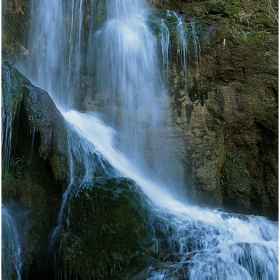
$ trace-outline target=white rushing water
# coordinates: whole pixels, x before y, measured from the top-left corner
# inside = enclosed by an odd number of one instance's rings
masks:
[[[159,69],[158,48],[159,43],[148,24],[148,16],[150,12],[146,1],[134,1],[122,0],[120,1],[107,1],[107,18],[104,24],[96,33],[97,44],[100,48],[97,68],[100,78],[97,82],[97,91],[103,93],[110,93],[110,97],[104,102],[107,109],[106,114],[106,122],[117,130],[118,136],[115,140],[115,146],[145,171],[146,175],[155,180],[161,179],[165,182],[169,182],[173,189],[182,196],[182,189],[184,178],[182,163],[171,153],[171,149],[176,146],[174,142],[168,142],[173,138],[168,96],[163,87],[163,81],[160,77]],[[164,50],[162,54],[165,65],[167,64],[168,54],[168,32],[161,21],[159,25],[163,33],[159,40],[161,45]]]
[[[37,85],[46,90],[60,108],[75,108],[82,99],[88,80],[96,80],[93,87],[88,89],[87,96],[96,95],[94,102],[102,98],[102,105],[94,107],[102,115],[108,124],[118,131],[118,136],[116,140],[116,147],[123,152],[152,178],[158,180],[158,178],[172,186],[172,192],[183,198],[184,174],[184,169],[180,158],[175,156],[171,150],[183,146],[177,136],[175,145],[171,122],[171,113],[168,95],[163,85],[167,82],[160,76],[159,58],[158,51],[161,44],[163,64],[165,68],[165,78],[168,78],[168,62],[169,32],[163,21],[157,22],[162,32],[157,39],[148,24],[148,18],[151,13],[147,1],[105,1],[104,6],[106,16],[103,23],[96,24],[94,19],[104,12],[98,1],[92,1],[90,5],[81,0],[68,2],[39,0],[32,3],[33,22],[30,32],[28,47],[33,63],[24,64],[23,72]],[[88,14],[85,20],[85,10]]]
[[[68,5],[64,6],[62,1],[33,0],[33,8],[36,16],[32,30],[28,48],[34,57],[34,63],[25,74],[39,86],[48,91],[59,106],[66,120],[79,135],[78,142],[70,141],[70,184],[64,194],[58,221],[58,228],[64,211],[68,211],[72,193],[71,188],[75,175],[72,164],[72,156],[79,157],[85,167],[84,180],[91,175],[93,162],[87,162],[91,155],[91,151],[99,153],[103,157],[123,176],[133,179],[153,203],[155,212],[166,219],[166,224],[172,226],[173,232],[169,240],[171,245],[173,241],[179,244],[177,252],[180,257],[179,265],[189,264],[189,271],[184,279],[200,280],[207,279],[253,279],[278,279],[278,224],[269,221],[263,217],[234,215],[189,205],[179,198],[183,192],[184,181],[182,165],[169,149],[176,146],[170,139],[174,138],[171,129],[170,109],[168,105],[168,95],[163,87],[164,82],[160,76],[159,49],[162,56],[162,63],[168,68],[169,46],[169,33],[164,21],[159,21],[160,34],[158,41],[148,25],[147,20],[150,10],[147,2],[143,0],[106,0],[105,22],[95,25],[94,18],[98,16],[94,7],[98,6],[99,1],[91,1],[90,13],[86,23],[83,18],[84,0],[68,1]],[[83,113],[67,109],[75,107],[75,101],[83,89],[79,84],[81,75],[88,77],[94,76],[97,80],[94,95],[104,98],[103,107],[95,106],[101,117],[93,113]],[[178,43],[178,55],[184,65],[185,79],[187,79],[187,44],[183,19],[172,13],[177,19]],[[170,279],[174,276],[170,270],[164,268],[156,270],[151,268],[147,279]],[[194,43],[198,57],[200,50],[197,38]],[[83,26],[87,26],[89,34],[85,36]],[[191,30],[195,36],[195,25],[192,21]],[[187,257],[193,253],[193,258]]]
[[[188,263],[190,266],[189,279],[199,280],[204,279],[232,279],[236,280],[243,279],[277,279],[278,275],[278,225],[263,217],[235,215],[184,204],[173,197],[170,193],[166,192],[166,187],[145,177],[141,170],[135,163],[130,161],[125,155],[116,149],[114,145],[116,135],[113,129],[105,124],[93,113],[81,113],[72,110],[63,113],[64,117],[86,143],[92,143],[86,147],[95,151],[106,158],[112,166],[118,170],[121,176],[133,179],[149,197],[155,206],[154,210],[163,216],[168,215],[167,223],[175,230],[169,241],[181,244],[179,251],[181,258],[181,264]],[[172,279],[167,276],[170,272],[166,269],[161,271],[151,271],[151,279]],[[192,253],[196,254],[189,261],[187,257]]]

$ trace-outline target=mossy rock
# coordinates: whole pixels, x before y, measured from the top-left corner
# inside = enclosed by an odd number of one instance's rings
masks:
[[[2,174],[2,201],[3,205],[12,204],[14,217],[18,220],[21,237],[23,272],[30,271],[30,265],[42,265],[45,261],[47,239],[56,218],[61,196],[61,189],[67,184],[68,164],[68,153],[67,130],[62,116],[46,92],[36,87],[13,66],[5,60],[2,64],[2,117],[2,132],[5,145],[2,146],[2,152],[5,156],[1,159],[6,167]],[[43,154],[41,150],[46,150]]]
[[[18,112],[18,120],[24,119],[25,124],[17,124],[20,130],[22,126],[23,126],[40,136],[40,145],[38,151],[40,155],[44,160],[48,160],[53,169],[55,179],[63,182],[67,181],[68,160],[67,159],[68,151],[67,130],[66,125],[62,116],[49,96],[46,92],[36,87],[12,65],[5,60],[2,64],[2,98],[3,102],[2,109],[3,120],[2,133],[4,137],[9,137],[7,131],[11,131],[15,116]]]
[[[21,74],[16,68],[6,61],[4,61],[1,68],[2,72],[2,82],[1,86],[2,92],[2,113],[4,113],[4,117],[2,121],[5,122],[7,117],[10,116],[10,122],[14,117],[16,113],[18,105],[21,101],[25,93],[27,93],[26,85],[30,85],[32,83],[28,79]],[[6,125],[12,125],[10,123]]]
[[[108,279],[110,275],[116,271],[131,265],[133,259],[150,250],[150,245],[145,242],[141,242],[147,235],[147,226],[145,221],[147,213],[146,204],[142,198],[143,194],[140,193],[133,181],[123,178],[110,178],[100,177],[89,183],[85,183],[72,198],[70,213],[64,218],[63,227],[60,228],[55,240],[55,251],[57,255],[57,271],[63,270],[66,275],[74,275],[83,279]]]

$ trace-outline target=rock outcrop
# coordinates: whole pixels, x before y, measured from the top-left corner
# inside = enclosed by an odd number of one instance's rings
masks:
[[[31,84],[17,69],[6,61],[2,65],[2,137],[3,141],[2,148],[2,165],[3,169],[2,178],[2,202],[15,220],[21,239],[21,255],[24,267],[30,267],[30,273],[44,262],[42,256],[46,255],[46,240],[48,240],[50,231],[55,223],[60,204],[61,195],[67,185],[68,179],[67,136],[65,123],[60,113],[47,93]]]
[[[18,231],[20,248],[11,248],[11,234],[6,234],[3,238],[3,265],[2,276],[8,279],[16,279],[17,274],[13,264],[15,256],[9,254],[10,250],[17,250],[21,264],[18,266],[25,279],[54,279],[62,277],[85,279],[107,279],[118,274],[125,269],[133,270],[134,266],[142,267],[148,265],[151,260],[159,262],[158,252],[168,249],[167,238],[173,231],[166,227],[164,221],[151,211],[149,200],[132,180],[118,176],[108,162],[92,150],[89,156],[94,170],[85,170],[82,162],[86,160],[80,152],[77,134],[67,127],[64,119],[47,93],[34,85],[14,67],[6,61],[2,64],[2,117],[3,155],[2,162],[4,167],[2,181],[2,204],[15,224],[14,228]],[[5,233],[10,229],[4,223]],[[70,165],[75,167],[71,170]]]
[[[152,0],[149,2],[159,8],[159,14],[166,15],[165,8],[175,12],[192,28],[194,21],[197,34],[197,42],[190,41],[188,51],[188,71],[178,62],[177,49],[170,50],[170,59],[168,71],[174,134],[184,145],[174,148],[184,165],[186,176],[186,191],[191,199],[198,204],[238,212],[264,215],[276,220],[278,216],[278,54],[277,5],[272,1],[258,1],[257,6],[250,1],[235,0],[229,1],[184,1]],[[63,118],[46,92],[36,87],[5,60],[2,66],[2,202],[15,219],[17,227],[21,229],[21,253],[23,264],[23,273],[26,279],[42,278],[48,279],[52,267],[46,267],[50,244],[49,239],[56,225],[63,194],[69,183],[69,168],[67,128]],[[72,197],[71,211],[64,213],[52,244],[57,257],[53,263],[60,276],[103,279],[112,275],[117,279],[129,279],[134,276],[138,279],[152,276],[151,263],[156,269],[164,271],[168,263],[175,263],[169,277],[182,277],[187,270],[188,266],[177,269],[180,258],[177,241],[169,245],[167,240],[173,228],[165,228],[164,222],[150,214],[148,203],[135,184],[127,178],[106,177],[101,165],[93,180],[81,187],[75,182],[76,193]],[[6,11],[3,18],[3,38],[2,36],[3,57],[18,64],[29,58],[26,43],[28,28],[29,1],[3,1]],[[84,97],[78,105],[84,109],[90,109],[97,104],[94,96],[83,91]],[[83,86],[89,90],[94,86],[95,73],[80,80],[93,82]],[[170,26],[176,23],[174,19],[169,19]],[[12,278],[16,275],[6,275],[2,275]],[[192,258],[195,252],[186,257]]]
[[[192,200],[202,205],[223,208],[227,210],[265,215],[276,220],[278,216],[278,48],[278,9],[276,1],[260,1],[256,4],[249,1],[238,0],[226,1],[219,0],[213,1],[165,1],[150,0],[151,4],[157,7],[162,15],[166,15],[165,9],[176,12],[192,30],[191,24],[195,23],[197,42],[190,40],[187,54],[188,62],[187,76],[177,58],[177,49],[172,47],[170,51],[169,75],[170,79],[170,102],[173,106],[175,137],[182,139],[184,145],[175,149],[184,163],[186,175],[186,191]],[[26,47],[26,36],[22,35],[28,33],[28,1],[12,1],[7,3],[3,27],[3,54],[12,59],[16,57],[28,59],[28,51]],[[89,109],[98,104],[92,95],[83,91],[84,97],[79,106],[85,109]],[[94,81],[95,76],[87,76],[80,80]],[[94,88],[94,82],[86,86],[88,92]],[[177,45],[171,35],[171,46]],[[15,21],[13,15],[19,15]],[[21,29],[16,29],[20,22]],[[171,19],[170,25],[175,24]],[[80,88],[85,89],[84,83]]]
[[[187,3],[177,2],[180,14],[187,20],[191,17],[195,17],[197,30],[201,37],[200,44],[201,49],[199,57],[195,56],[194,49],[189,48],[188,89],[188,93],[184,95],[184,89],[178,84],[178,75],[183,80],[183,75],[175,58],[169,74],[175,76],[173,80],[171,101],[174,105],[175,111],[175,125],[179,137],[183,136],[185,145],[182,159],[185,163],[188,182],[188,194],[196,201],[202,204],[215,207],[220,206],[230,211],[238,211],[266,215],[277,220],[278,212],[278,101],[278,49],[277,44],[278,38],[275,6],[266,6],[266,0],[255,5],[244,1],[193,1]],[[199,67],[195,64],[195,59],[199,59]]]

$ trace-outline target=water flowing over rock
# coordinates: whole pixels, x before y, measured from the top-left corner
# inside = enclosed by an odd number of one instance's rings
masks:
[[[186,182],[185,192],[189,199],[205,205],[250,213],[264,214],[276,219],[278,215],[278,185],[277,181],[278,157],[278,108],[277,104],[278,80],[277,44],[278,40],[277,7],[274,2],[261,1],[256,5],[248,1],[190,1],[149,1],[159,9],[145,10],[149,5],[136,4],[133,11],[146,18],[150,29],[157,39],[159,58],[157,62],[162,69],[160,84],[170,97],[167,103],[157,97],[153,103],[160,103],[164,108],[164,114],[160,118],[165,124],[158,136],[148,138],[135,126],[134,136],[142,133],[144,144],[153,147],[152,152],[158,155],[167,150],[161,147],[169,146],[171,150],[169,156],[182,167],[178,170],[173,170],[174,177],[180,178],[177,183]],[[119,8],[116,16],[113,4],[107,14],[105,1],[95,1],[93,6],[90,1],[56,1],[47,4],[42,0],[31,5],[31,1],[17,1],[15,5],[3,1],[3,56],[18,57],[18,66],[26,75],[51,94],[58,103],[84,110],[96,110],[105,115],[111,111],[111,124],[122,119],[131,119],[125,112],[120,110],[121,99],[112,103],[111,95],[119,96],[122,91],[109,90],[121,84],[122,77],[106,80],[106,75],[114,70],[119,62],[113,44],[108,44],[103,31],[110,32],[109,22],[120,22],[128,8]],[[135,39],[140,33],[115,33],[115,44],[119,49],[118,53],[127,42],[121,34],[129,34]],[[123,69],[134,76],[131,52],[127,59],[130,63],[123,61]],[[139,17],[133,16],[130,28],[135,24],[133,29],[140,31]],[[56,7],[55,22],[49,19],[48,7]],[[146,29],[146,39],[150,38],[149,44],[155,46],[153,35]],[[122,146],[130,146],[134,153],[140,152],[132,146],[132,141],[128,144],[123,142]],[[152,144],[155,138],[162,138],[162,143],[158,146]],[[151,90],[149,83],[143,81],[141,86]],[[145,157],[144,161],[152,165],[151,157]],[[139,116],[139,110],[135,110],[132,118]],[[50,79],[45,73],[46,68],[52,74]],[[102,40],[107,48],[107,56],[102,45]],[[116,60],[110,67],[109,59]],[[40,34],[53,34],[49,38]],[[54,46],[59,52],[53,53]],[[155,55],[151,54],[153,61],[153,68]],[[104,25],[105,18],[110,20]],[[146,48],[142,44],[141,51]],[[143,77],[146,71],[141,71]]]
[[[2,77],[2,238],[2,259],[3,275],[15,279],[211,279],[278,279],[278,223],[274,221],[278,218],[278,115],[277,6],[274,1],[260,0],[255,6],[249,1],[222,1],[116,0],[70,0],[49,0],[2,1],[3,46]]]
[[[17,274],[17,279],[20,280],[21,278],[21,269],[22,265],[21,256],[21,250],[19,238],[19,234],[15,224],[12,218],[9,214],[6,208],[2,205],[2,263],[2,276],[10,278]]]

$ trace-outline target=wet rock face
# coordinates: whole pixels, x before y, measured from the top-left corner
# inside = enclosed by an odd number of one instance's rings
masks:
[[[150,212],[147,198],[130,179],[114,177],[106,172],[114,173],[106,162],[100,162],[100,157],[92,155],[95,160],[96,168],[90,180],[81,182],[80,177],[84,170],[75,165],[75,171],[79,174],[71,187],[71,194],[65,205],[61,224],[57,227],[57,218],[61,204],[62,195],[69,182],[68,174],[67,139],[66,127],[59,112],[46,92],[34,86],[11,65],[5,61],[2,66],[2,97],[3,101],[2,114],[9,117],[12,121],[4,123],[4,130],[11,131],[10,153],[8,160],[8,166],[4,174],[2,182],[2,202],[9,211],[14,220],[20,235],[22,274],[27,279],[53,279],[62,275],[84,279],[107,279],[127,268],[133,267],[134,263],[147,265],[152,255],[159,250],[168,247],[166,239],[171,232],[166,233],[162,222]],[[155,238],[161,238],[163,244],[159,246]],[[4,271],[4,274],[15,276],[9,271]]]
[[[199,70],[197,66],[197,58],[192,47],[188,51],[188,64],[187,95],[184,88],[184,76],[182,68],[178,63],[177,49],[170,50],[169,76],[171,93],[170,100],[173,110],[175,137],[183,139],[184,145],[174,149],[184,164],[186,176],[186,190],[190,198],[199,204],[216,207],[223,207],[228,210],[267,215],[272,218],[277,218],[278,214],[278,92],[278,42],[277,5],[276,1],[271,1],[271,5],[267,5],[267,1],[259,1],[256,6],[252,1],[187,1],[149,0],[150,4],[159,8],[164,15],[166,9],[177,12],[186,22],[195,17],[200,46],[199,63]],[[27,34],[28,26],[26,19],[28,12],[28,1],[3,1],[7,8],[3,36],[3,53],[12,57],[19,56],[28,57],[28,52],[20,46],[25,45],[23,36],[19,34]],[[95,85],[88,82],[87,86],[91,94],[85,94],[80,106],[86,109],[91,109],[95,106],[103,106],[92,94]],[[24,30],[18,33],[18,20]],[[88,77],[87,81],[93,81],[94,77]],[[14,14],[20,15],[15,21]]]
[[[69,213],[65,213],[63,225],[57,233],[54,246],[57,257],[56,271],[63,270],[65,274],[74,275],[83,279],[108,279],[118,271],[130,266],[134,259],[148,250],[149,246],[141,245],[141,241],[147,236],[146,217],[144,217],[145,202],[141,198],[137,189],[133,182],[124,178],[111,178],[103,174],[103,176],[93,179],[93,181],[84,183],[72,198]]]
[[[3,156],[2,161],[3,166],[2,189],[2,203],[9,211],[19,231],[23,272],[29,267],[30,273],[44,262],[46,243],[49,233],[56,219],[60,203],[61,192],[68,180],[67,173],[68,168],[66,130],[62,117],[47,93],[33,85],[9,63],[5,62],[2,65],[2,120],[2,133],[3,139],[2,152]]]
[[[26,37],[28,29],[28,17],[29,11],[28,6],[30,5],[29,1],[23,0],[13,0],[11,1],[5,0],[1,2],[2,6],[2,25],[3,29],[2,38],[2,55],[15,57],[20,56],[28,56],[28,51],[26,48]]]
[[[170,100],[174,110],[175,136],[182,138],[185,146],[177,148],[181,151],[181,159],[184,163],[186,175],[186,187],[189,197],[201,205],[216,207],[222,207],[229,211],[238,211],[266,215],[277,220],[278,214],[278,186],[277,175],[278,166],[277,162],[278,152],[278,79],[277,44],[278,38],[277,21],[273,15],[277,14],[277,2],[272,2],[268,8],[265,1],[260,1],[257,6],[245,1],[150,1],[160,8],[167,8],[175,11],[190,25],[191,19],[195,17],[195,24],[200,51],[198,57],[191,38],[188,42],[188,55],[187,92],[182,84],[186,76],[178,61],[178,56],[175,49],[170,50],[170,62],[169,72],[171,93]],[[171,44],[176,45],[171,37]]]

